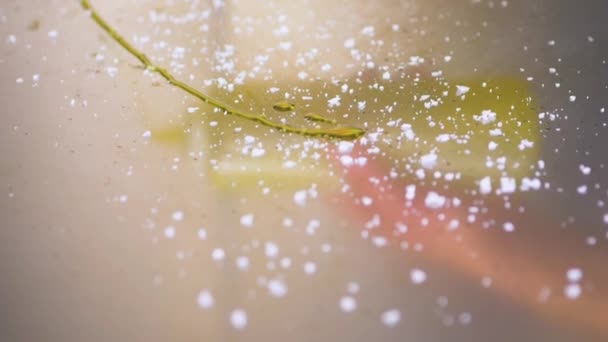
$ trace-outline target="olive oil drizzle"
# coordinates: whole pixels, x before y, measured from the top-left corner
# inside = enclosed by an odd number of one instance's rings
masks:
[[[94,21],[120,45],[143,64],[147,70],[158,73],[161,76],[170,84],[179,88],[206,103],[223,111],[228,114],[258,123],[271,128],[282,132],[314,137],[321,137],[352,140],[360,137],[366,132],[363,129],[354,127],[337,127],[325,129],[321,129],[301,127],[297,127],[276,122],[269,119],[262,114],[255,114],[238,111],[219,101],[207,95],[195,88],[175,78],[169,71],[154,63],[142,52],[136,48],[126,40],[111,26],[99,15],[88,0],[81,0],[81,6],[90,13],[90,17]]]

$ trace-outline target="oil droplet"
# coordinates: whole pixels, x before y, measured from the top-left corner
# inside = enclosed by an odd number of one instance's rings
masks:
[[[295,104],[285,101],[279,101],[273,105],[273,109],[280,112],[284,112],[293,111],[295,108]]]

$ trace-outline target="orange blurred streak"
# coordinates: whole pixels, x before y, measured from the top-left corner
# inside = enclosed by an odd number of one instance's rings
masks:
[[[487,229],[467,224],[467,207],[448,206],[438,209],[428,209],[423,201],[428,189],[417,186],[415,199],[408,205],[405,196],[405,182],[402,178],[387,181],[388,169],[358,146],[350,155],[367,156],[368,162],[363,166],[343,167],[334,152],[335,165],[345,169],[344,179],[350,186],[350,192],[356,198],[367,196],[374,200],[369,206],[352,203],[346,210],[349,216],[362,223],[366,222],[376,214],[381,217],[381,227],[372,229],[375,235],[396,236],[394,228],[398,222],[407,225],[408,232],[399,236],[410,243],[421,243],[424,247],[423,256],[440,265],[454,269],[476,280],[488,276],[492,278],[491,288],[498,293],[550,319],[555,323],[561,322],[571,324],[578,328],[608,336],[608,299],[606,295],[607,278],[601,260],[607,256],[590,248],[582,248],[579,244],[574,245],[574,240],[580,241],[580,237],[565,238],[569,232],[560,231],[559,240],[555,239],[555,227],[549,230],[540,228],[548,222],[537,225],[528,222],[527,227],[519,227],[517,232],[507,233],[499,229]],[[576,300],[567,299],[562,292],[567,283],[566,270],[574,265],[583,269],[584,275],[581,285],[583,289],[582,295]],[[454,219],[459,221],[458,229],[448,230],[448,222]],[[547,288],[551,289],[550,297],[541,301],[541,291]],[[428,225],[421,227],[420,223],[423,218],[428,218]],[[587,284],[593,284],[596,288],[586,288]],[[370,178],[381,180],[374,184]],[[438,214],[444,214],[445,218],[441,220]],[[598,275],[599,279],[589,280]],[[436,191],[449,196],[444,191]]]

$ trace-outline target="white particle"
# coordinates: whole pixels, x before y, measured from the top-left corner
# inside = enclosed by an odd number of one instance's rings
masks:
[[[482,179],[481,180],[479,184],[480,193],[483,194],[488,194],[492,191],[491,178],[488,176],[487,176]]]
[[[225,255],[225,251],[221,248],[215,248],[212,252],[211,256],[214,261],[220,261],[224,259]]]
[[[265,255],[269,258],[274,258],[278,255],[279,251],[279,247],[273,242],[266,242],[265,245]]]
[[[49,38],[56,38],[58,36],[58,32],[56,30],[52,30],[47,33],[47,34]]]
[[[357,305],[356,301],[353,297],[349,296],[344,296],[340,299],[339,304],[340,308],[343,312],[348,313],[352,312],[356,309]]]
[[[509,222],[505,222],[503,225],[503,227],[504,231],[509,232],[513,232],[515,229],[515,227],[513,223]]]
[[[519,145],[518,146],[519,150],[523,151],[524,150],[528,148],[532,148],[534,146],[534,142],[531,141],[526,139],[522,139]]]
[[[446,202],[446,197],[442,196],[435,192],[431,191],[427,195],[425,199],[425,204],[428,208],[435,209],[440,208],[444,206]]]
[[[286,269],[290,268],[292,263],[290,258],[286,257],[284,257],[280,260],[280,264],[282,268]]]
[[[198,233],[197,231],[198,238],[202,240],[206,240],[207,236],[207,233],[205,229],[203,228],[199,228]]]
[[[564,290],[564,294],[568,299],[572,299],[572,300],[576,299],[580,296],[582,291],[580,285],[578,284],[569,284],[565,286]]]
[[[359,284],[356,282],[349,282],[347,285],[347,291],[352,294],[355,294],[359,292],[360,288]]]
[[[253,225],[254,221],[254,215],[252,214],[246,214],[240,217],[240,224],[245,227],[250,227]]]
[[[209,309],[213,306],[214,302],[214,298],[209,290],[204,289],[200,291],[197,298],[197,302],[200,308],[203,309]]]
[[[415,198],[416,190],[416,184],[406,185],[406,191],[405,198],[410,201],[414,199]]]
[[[142,134],[142,137],[146,138],[150,138],[152,134],[151,131],[148,130],[146,131]]]
[[[588,189],[586,185],[582,185],[577,187],[577,192],[582,195],[586,194]]]
[[[514,178],[506,177],[501,177],[500,181],[501,185],[501,192],[504,193],[513,193],[516,189],[516,181]]]
[[[273,279],[268,282],[267,287],[270,294],[274,297],[279,298],[283,297],[287,294],[288,290],[286,284],[282,281],[278,279]]]
[[[256,147],[251,150],[251,156],[255,158],[257,158],[263,156],[265,153],[265,149]]]
[[[365,110],[366,106],[366,101],[358,101],[357,104],[358,111],[362,112],[363,111]]]
[[[579,167],[580,170],[582,174],[587,175],[589,175],[591,171],[591,168],[582,164]]]
[[[571,102],[575,102],[576,100],[576,96],[574,95],[570,95],[569,97],[569,101]]]
[[[164,233],[165,237],[169,239],[173,239],[174,238],[176,234],[176,230],[175,227],[171,226],[169,226],[165,228]]]
[[[460,85],[457,85],[456,88],[456,96],[461,96],[467,93],[470,89],[469,87]]]
[[[244,271],[248,269],[249,265],[249,261],[248,257],[244,256],[238,256],[236,260],[236,265],[240,270]]]
[[[463,312],[459,314],[458,319],[461,325],[467,325],[471,323],[472,319],[472,315],[468,312]]]
[[[311,262],[306,262],[304,265],[304,271],[307,275],[311,275],[315,273],[316,273],[317,267],[315,263]]]
[[[299,190],[294,193],[293,199],[296,204],[301,207],[303,207],[306,205],[307,195],[307,191],[305,190]]]
[[[437,163],[438,156],[435,153],[431,152],[431,153],[421,156],[420,161],[421,166],[426,169],[431,169],[435,167]]]
[[[365,196],[363,197],[362,197],[361,201],[364,206],[369,206],[373,203],[373,199],[371,197]]]
[[[230,322],[232,326],[236,329],[242,329],[246,327],[247,325],[248,320],[247,315],[245,311],[241,309],[236,309],[231,312],[230,317]]]
[[[401,313],[399,310],[395,309],[391,309],[382,313],[381,318],[382,323],[386,325],[387,326],[392,327],[398,324],[401,319]]]
[[[365,26],[361,31],[361,34],[366,35],[370,37],[373,37],[375,33],[375,29],[374,26],[368,25],[369,26]]]
[[[349,141],[340,141],[338,145],[338,151],[343,154],[351,152],[354,146],[354,143]]]
[[[172,215],[172,219],[175,221],[182,221],[184,218],[184,213],[181,211],[175,211]]]
[[[606,213],[605,215],[604,213],[603,220],[604,224],[607,224],[608,226],[608,213]]]
[[[420,269],[416,268],[415,268],[410,271],[410,279],[413,284],[421,284],[425,281],[427,277],[426,272]]]
[[[578,282],[582,279],[583,275],[583,273],[581,269],[579,268],[571,268],[566,271],[567,279],[571,282]]]
[[[336,96],[328,100],[328,104],[330,108],[340,106],[340,101],[341,99],[339,95],[336,95]]]
[[[342,155],[341,157],[340,155],[340,161],[343,166],[348,167],[353,165],[354,161],[354,159],[350,156],[346,155]]]
[[[385,237],[381,236],[374,236],[372,239],[373,244],[377,247],[383,247],[387,245],[388,244],[388,240]]]
[[[496,113],[490,110],[483,110],[481,114],[479,115],[474,115],[473,118],[484,125],[490,124],[496,120]]]
[[[344,47],[348,49],[352,49],[355,45],[355,40],[353,38],[349,38],[344,41]]]

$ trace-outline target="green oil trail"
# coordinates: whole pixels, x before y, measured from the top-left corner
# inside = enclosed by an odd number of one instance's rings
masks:
[[[90,13],[90,17],[94,21],[128,52],[135,57],[149,70],[157,73],[161,76],[170,84],[179,88],[202,101],[219,109],[228,114],[261,124],[281,132],[297,134],[305,136],[331,138],[349,140],[359,139],[365,132],[363,129],[354,127],[337,127],[325,129],[321,129],[292,126],[273,121],[261,114],[257,114],[242,112],[232,108],[225,104],[207,95],[193,87],[177,79],[168,71],[152,62],[144,53],[140,51],[127,41],[111,26],[99,15],[88,0],[81,0],[81,4],[84,9]]]

